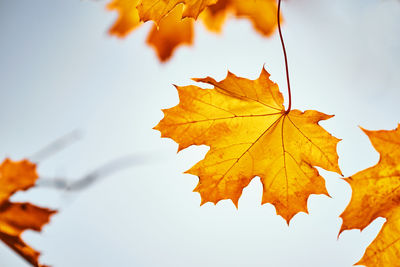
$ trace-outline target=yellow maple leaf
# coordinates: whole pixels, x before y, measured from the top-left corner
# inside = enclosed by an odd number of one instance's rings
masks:
[[[216,3],[218,0],[141,0],[137,7],[141,21],[146,21],[151,20],[156,22],[156,23],[160,22],[162,18],[166,16],[172,9],[179,4],[184,3],[184,10],[182,16],[182,18],[190,17],[196,19],[201,12],[208,6]]]
[[[272,35],[277,25],[277,6],[274,0],[254,0],[250,1],[232,0],[190,0],[176,0],[172,1],[158,0],[113,0],[106,6],[110,10],[114,10],[119,13],[119,17],[109,30],[109,33],[118,37],[124,37],[141,25],[141,21],[153,20],[155,24],[152,29],[147,38],[147,43],[154,47],[160,60],[165,61],[169,59],[176,47],[183,44],[192,44],[194,32],[194,22],[200,13],[203,21],[209,30],[216,32],[220,31],[225,20],[226,15],[232,13],[237,17],[242,18],[248,18],[259,32],[266,36]]]
[[[209,30],[217,32],[220,32],[228,14],[232,13],[239,18],[248,18],[252,23],[255,29],[265,36],[271,35],[274,31],[277,25],[277,5],[275,0],[253,0],[249,1],[235,0],[219,0],[216,4],[209,6],[201,15],[203,21]]]
[[[399,266],[400,250],[400,123],[397,129],[390,131],[370,131],[361,129],[366,133],[375,149],[380,153],[380,160],[376,165],[365,170],[361,171],[350,177],[346,178],[353,191],[351,201],[345,210],[341,215],[343,222],[340,232],[349,229],[358,229],[362,230],[378,217],[385,217],[387,220],[377,237],[367,249],[363,257],[357,264],[369,266]]]
[[[190,18],[181,19],[182,15],[183,7],[182,5],[178,5],[165,17],[161,21],[158,26],[154,25],[147,39],[147,43],[155,48],[157,52],[158,58],[163,62],[169,59],[172,55],[174,51],[177,47],[181,45],[186,44],[190,45],[193,41],[193,25],[194,21]]]
[[[114,35],[120,37],[124,37],[132,31],[141,24],[138,12],[136,8],[137,4],[138,4],[139,0],[114,0],[108,4],[107,7],[108,10],[115,10],[120,13],[118,18],[109,30],[109,34]]]
[[[336,147],[339,140],[331,135],[320,126],[317,122],[333,117],[316,111],[310,110],[303,112],[297,110],[285,111],[282,96],[277,85],[270,80],[267,71],[263,69],[258,79],[252,80],[238,77],[230,72],[224,80],[218,82],[209,77],[193,80],[213,85],[214,89],[203,89],[196,86],[177,87],[181,103],[174,107],[163,111],[165,116],[155,128],[161,132],[161,136],[171,138],[179,144],[179,151],[191,145],[208,145],[210,149],[205,158],[186,172],[199,177],[199,182],[194,191],[200,192],[202,203],[211,202],[216,203],[223,199],[231,199],[236,206],[243,190],[255,176],[259,176],[263,185],[262,203],[272,203],[278,212],[288,223],[295,214],[302,211],[307,212],[307,200],[310,194],[327,194],[324,181],[314,166],[318,166],[330,171],[340,172]]]
[[[40,254],[28,245],[20,238],[23,231],[28,230],[41,231],[42,226],[48,223],[50,216],[56,211],[38,207],[29,203],[20,203],[10,202],[9,199],[14,193],[20,190],[26,190],[33,186],[38,177],[35,164],[31,163],[26,160],[16,162],[6,159],[0,166],[0,239],[23,258],[34,266],[41,267],[45,266],[38,263],[38,258]]]

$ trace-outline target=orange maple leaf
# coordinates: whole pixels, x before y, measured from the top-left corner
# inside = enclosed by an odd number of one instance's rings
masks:
[[[109,29],[109,33],[118,37],[124,37],[143,23],[143,21],[153,20],[155,23],[147,39],[147,43],[154,47],[160,60],[164,61],[168,60],[178,46],[185,44],[190,45],[192,44],[194,28],[194,22],[200,14],[203,21],[209,30],[216,32],[220,31],[227,15],[231,13],[240,18],[248,18],[259,32],[266,36],[271,35],[275,30],[277,23],[276,15],[277,11],[277,6],[274,0],[254,0],[250,1],[232,0],[190,0],[176,0],[172,1],[156,0],[114,0],[106,6],[110,10],[115,10],[120,14],[114,25]]]
[[[114,0],[107,5],[107,9],[111,10],[115,10],[119,12],[119,16],[113,25],[109,30],[109,34],[114,35],[120,37],[124,37],[141,24],[138,12],[136,8],[137,4],[138,4],[139,0]]]
[[[346,179],[353,191],[351,201],[345,210],[341,215],[343,222],[340,232],[349,229],[358,229],[362,230],[378,217],[383,217],[387,219],[383,227],[377,237],[368,247],[363,257],[357,264],[369,266],[399,266],[400,250],[400,123],[397,129],[390,131],[370,131],[362,129],[369,138],[373,146],[380,154],[380,161],[374,166],[359,172],[352,176]]]
[[[201,14],[204,23],[210,31],[220,32],[223,24],[228,14],[232,13],[239,18],[248,18],[252,23],[255,29],[265,36],[270,36],[274,31],[277,25],[277,5],[275,0],[255,0],[251,1],[233,0],[220,0],[215,4],[210,6]]]
[[[181,103],[174,107],[163,111],[165,116],[155,128],[161,132],[161,136],[171,138],[179,144],[178,151],[193,145],[208,145],[210,149],[205,158],[186,172],[199,177],[199,183],[194,190],[200,193],[202,199],[201,204],[208,202],[216,203],[223,199],[231,199],[236,206],[243,190],[255,176],[259,176],[263,185],[262,203],[272,203],[278,212],[288,223],[295,214],[302,211],[307,212],[307,200],[310,194],[327,194],[325,183],[314,166],[318,166],[341,174],[338,164],[336,149],[337,144],[340,140],[332,136],[317,123],[333,117],[313,110],[302,112],[298,110],[285,111],[283,104],[283,97],[277,85],[270,80],[267,71],[263,69],[258,79],[252,80],[238,77],[230,72],[224,80],[218,82],[209,77],[193,80],[213,85],[214,89],[203,89],[196,86],[177,87]]]
[[[184,9],[183,13],[181,17],[183,18],[190,17],[196,19],[198,16],[206,7],[216,3],[219,0],[141,0],[137,7],[140,17],[142,21],[146,21],[151,20],[156,22],[156,23],[160,22],[162,18],[166,16],[169,12],[179,4],[184,3]]]
[[[22,203],[10,202],[9,199],[14,193],[20,190],[26,190],[33,186],[38,177],[35,164],[31,163],[26,160],[15,162],[8,159],[5,159],[0,166],[0,239],[23,258],[34,266],[39,267],[44,267],[44,265],[39,264],[38,260],[40,253],[36,251],[24,242],[21,238],[21,233],[27,230],[41,231],[42,227],[49,222],[50,216],[56,212],[52,210],[38,207],[29,203]]]
[[[157,52],[158,58],[163,62],[168,60],[172,55],[174,51],[177,47],[181,45],[186,44],[190,45],[193,41],[193,19],[188,18],[182,19],[183,6],[179,5],[173,10],[165,17],[163,18],[158,26],[154,25],[147,39],[147,43],[155,48]]]

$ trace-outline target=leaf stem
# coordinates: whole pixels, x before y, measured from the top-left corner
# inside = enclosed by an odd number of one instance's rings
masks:
[[[287,109],[284,114],[288,114],[290,112],[291,108],[292,101],[291,96],[290,80],[289,76],[288,63],[285,45],[284,42],[281,30],[280,19],[281,0],[278,0],[277,20],[280,39],[282,46],[284,57],[285,62],[285,66],[287,82],[288,92],[289,104]]]

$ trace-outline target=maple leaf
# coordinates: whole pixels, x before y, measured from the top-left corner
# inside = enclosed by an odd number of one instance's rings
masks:
[[[156,22],[156,23],[160,22],[162,18],[166,16],[172,9],[179,4],[184,3],[184,10],[181,18],[191,17],[192,18],[197,19],[198,15],[208,6],[216,3],[218,0],[141,0],[137,7],[141,20],[144,21],[152,20]]]
[[[219,32],[222,30],[222,26],[228,14],[232,13],[239,18],[248,18],[252,23],[255,29],[265,36],[271,35],[274,31],[277,25],[277,5],[275,0],[255,0],[251,1],[233,0],[220,0],[215,4],[210,6],[201,14],[204,23],[208,29],[215,32]]]
[[[400,123],[397,129],[390,131],[381,130],[379,131],[371,131],[362,129],[369,138],[373,146],[380,154],[380,160],[376,165],[359,172],[352,176],[344,179],[350,184],[353,191],[351,201],[340,217],[344,220],[340,232],[349,229],[358,229],[362,230],[378,217],[383,217],[387,219],[383,227],[377,237],[368,247],[363,257],[357,264],[369,266],[399,266],[398,261],[400,257]]]
[[[186,44],[190,45],[193,41],[193,19],[187,18],[181,19],[182,15],[183,7],[182,5],[178,5],[174,10],[170,12],[167,16],[163,18],[158,26],[154,25],[147,39],[147,43],[155,48],[158,56],[161,61],[165,61],[169,59],[172,55],[174,51],[179,45]]]
[[[20,190],[26,190],[33,186],[38,177],[35,164],[31,163],[26,160],[15,162],[8,159],[5,159],[0,166],[0,239],[23,258],[34,266],[40,267],[44,267],[44,265],[39,264],[38,260],[40,253],[36,251],[24,242],[21,238],[21,233],[27,230],[41,231],[42,226],[48,223],[51,215],[56,212],[52,210],[38,207],[29,203],[22,203],[10,202],[9,199],[14,193]]]
[[[255,176],[259,176],[263,185],[262,203],[272,203],[278,212],[288,223],[295,214],[301,211],[307,212],[307,200],[310,194],[328,194],[325,188],[324,180],[314,166],[318,166],[330,171],[340,172],[336,147],[339,140],[331,135],[320,126],[317,122],[333,117],[316,111],[310,110],[303,112],[297,110],[285,111],[282,96],[277,85],[270,80],[268,73],[264,68],[257,80],[249,80],[230,73],[220,83],[209,77],[193,80],[213,85],[214,89],[203,89],[196,86],[176,87],[179,94],[180,102],[177,106],[163,111],[165,116],[155,128],[160,131],[162,137],[169,137],[179,144],[178,151],[193,145],[208,145],[210,149],[204,159],[185,172],[199,176],[199,182],[194,191],[199,192],[202,199],[201,204],[208,202],[216,203],[223,199],[231,199],[236,206],[243,190]]]
[[[109,30],[110,35],[115,35],[119,37],[124,37],[141,24],[138,12],[136,8],[137,4],[138,4],[139,0],[114,0],[108,4],[107,7],[108,10],[115,10],[119,12],[119,16],[113,26]]]
[[[162,61],[168,60],[179,45],[185,44],[192,45],[194,29],[194,20],[196,20],[199,14],[209,30],[216,32],[220,31],[227,15],[231,13],[240,18],[248,18],[259,32],[266,36],[271,35],[275,30],[277,23],[276,17],[277,7],[274,0],[254,0],[250,1],[232,0],[190,0],[176,0],[172,1],[160,0],[114,0],[106,6],[110,10],[114,10],[119,13],[119,17],[109,30],[109,34],[122,38],[141,25],[143,21],[153,20],[155,24],[151,30],[147,38],[147,43],[155,48],[159,59]]]

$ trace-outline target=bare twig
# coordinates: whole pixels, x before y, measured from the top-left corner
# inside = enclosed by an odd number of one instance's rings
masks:
[[[28,157],[31,161],[35,162],[39,162],[44,160],[63,149],[72,143],[75,142],[81,138],[82,136],[81,132],[77,130],[75,130],[57,139],[46,146],[29,157]]]
[[[96,182],[108,176],[124,169],[144,163],[149,161],[147,156],[134,154],[136,155],[130,155],[118,158],[114,160],[104,164],[76,180],[65,178],[42,178],[37,181],[37,186],[44,187],[48,187],[68,191],[79,191],[87,188]]]

